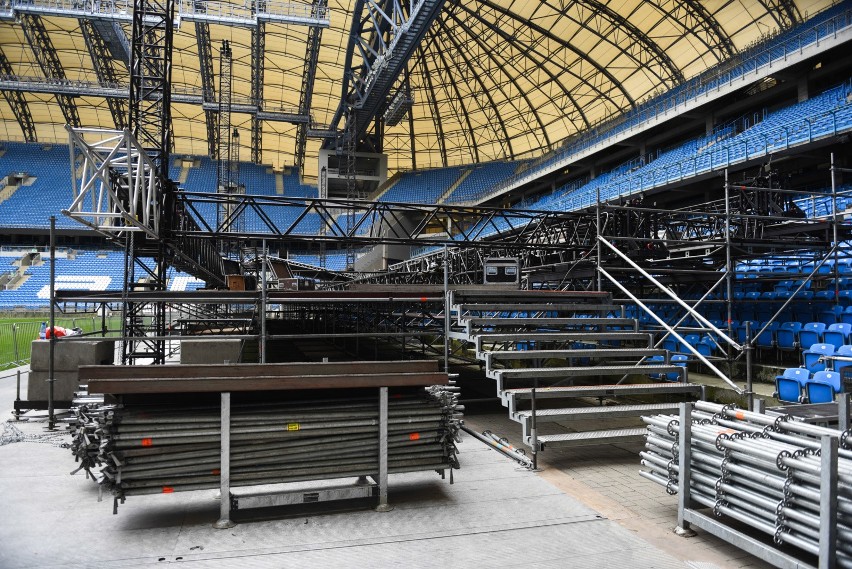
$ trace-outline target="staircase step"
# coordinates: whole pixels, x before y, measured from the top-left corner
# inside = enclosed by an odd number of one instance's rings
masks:
[[[679,403],[656,403],[652,404],[618,405],[607,406],[549,409],[536,409],[536,422],[550,422],[568,419],[591,419],[638,416],[653,413],[676,413],[679,409]],[[517,413],[517,419],[522,420],[530,420],[533,412],[525,410]]]
[[[653,333],[643,332],[625,332],[612,331],[608,332],[562,332],[504,333],[491,333],[477,334],[475,338],[479,347],[485,342],[509,342],[518,341],[522,342],[533,341],[575,341],[589,343],[600,340],[649,341],[653,338]]]
[[[556,359],[565,359],[577,357],[603,358],[614,357],[633,357],[654,356],[658,355],[665,356],[666,349],[643,349],[602,348],[598,349],[554,350],[494,351],[487,352],[491,360],[520,360],[549,358]]]
[[[501,300],[528,300],[532,302],[574,302],[607,303],[611,302],[611,294],[606,292],[586,291],[556,291],[534,290],[513,290],[495,287],[493,288],[467,289],[453,290],[453,297],[457,303],[477,302],[481,299],[489,300],[496,297]]]
[[[591,318],[527,317],[497,317],[493,318],[483,317],[461,317],[461,322],[467,323],[473,326],[591,326],[597,327],[608,326],[630,326],[632,330],[636,320],[628,318]]]
[[[585,446],[623,442],[629,442],[642,440],[646,432],[646,428],[626,428],[620,429],[569,433],[552,435],[539,435],[537,439],[542,448],[549,446]]]
[[[545,311],[564,312],[574,311],[581,312],[613,312],[622,310],[620,305],[606,304],[584,304],[570,303],[562,304],[556,303],[552,304],[548,303],[495,303],[466,303],[453,307],[461,312],[481,311],[479,312],[504,312],[508,311],[531,312]]]
[[[611,397],[629,395],[650,395],[671,393],[700,394],[702,390],[702,385],[674,382],[666,382],[662,383],[623,384],[615,385],[579,386],[544,387],[536,389],[536,398],[606,397]],[[504,389],[503,394],[519,399],[531,399],[532,388]]]
[[[549,378],[582,377],[611,375],[664,373],[677,372],[683,372],[685,368],[674,365],[613,365],[611,366],[582,366],[539,368],[501,369],[491,370],[494,374],[499,374],[503,379],[532,378]]]

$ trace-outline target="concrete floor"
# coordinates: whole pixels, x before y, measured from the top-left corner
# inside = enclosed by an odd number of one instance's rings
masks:
[[[461,470],[455,472],[454,485],[432,473],[391,475],[389,499],[395,510],[384,514],[366,510],[248,520],[227,531],[210,527],[218,516],[218,502],[211,491],[132,497],[113,516],[111,496],[98,503],[98,488],[82,474],[69,475],[76,466],[68,450],[53,445],[71,441],[67,434],[45,436],[45,422],[34,419],[16,425],[23,433],[42,438],[43,442],[17,442],[0,447],[0,568],[137,567],[180,563],[192,567],[445,567],[593,568],[598,567],[714,568],[769,567],[760,561],[704,533],[686,540],[670,533],[676,522],[676,498],[639,476],[638,445],[611,445],[568,450],[550,449],[541,455],[544,470],[536,474],[516,467],[514,463],[467,436],[460,446]],[[497,406],[468,416],[467,425],[478,430],[488,429],[513,439],[520,430]],[[0,377],[0,409],[11,409],[15,393],[14,376]]]

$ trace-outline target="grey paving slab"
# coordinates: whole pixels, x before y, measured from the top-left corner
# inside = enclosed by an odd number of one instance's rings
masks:
[[[531,473],[474,440],[466,437],[460,445],[461,470],[455,473],[454,484],[432,472],[390,476],[390,501],[396,508],[387,514],[368,510],[245,521],[228,530],[212,529],[220,505],[211,491],[130,497],[113,516],[111,495],[98,502],[98,488],[81,473],[69,475],[76,466],[67,449],[31,442],[15,443],[0,447],[0,568],[45,569],[146,567],[179,564],[197,568],[254,567],[261,568],[410,567],[501,568],[686,567],[684,560],[699,559],[711,542],[678,542],[688,551],[669,551],[658,538],[636,528],[660,523],[672,512],[670,498],[637,476],[636,447],[588,448],[545,455],[554,461],[544,473]],[[503,415],[485,418],[490,429],[512,438],[518,427]],[[0,409],[11,409],[15,381],[0,379]],[[26,434],[43,434],[44,422],[19,425]],[[559,471],[579,485],[570,488],[549,476]],[[744,566],[750,559],[736,559],[731,551],[732,564],[719,563],[720,569]]]

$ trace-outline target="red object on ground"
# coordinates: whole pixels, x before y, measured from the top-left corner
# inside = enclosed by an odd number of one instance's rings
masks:
[[[69,334],[68,330],[62,327],[57,326],[54,327],[56,334],[57,338],[65,336]],[[45,338],[50,340],[52,333],[52,329],[48,326],[45,331]]]

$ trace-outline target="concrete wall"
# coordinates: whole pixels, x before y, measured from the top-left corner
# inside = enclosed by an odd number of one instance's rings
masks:
[[[203,339],[181,340],[181,364],[221,364],[227,361],[231,363],[241,362],[242,340],[236,339],[220,339],[211,338]]]
[[[82,365],[110,365],[114,363],[115,342],[111,340],[64,341],[60,339],[56,341],[54,357],[54,400],[71,400],[78,389],[78,368]],[[35,340],[32,344],[31,371],[28,378],[27,399],[33,401],[48,400],[49,340]]]

